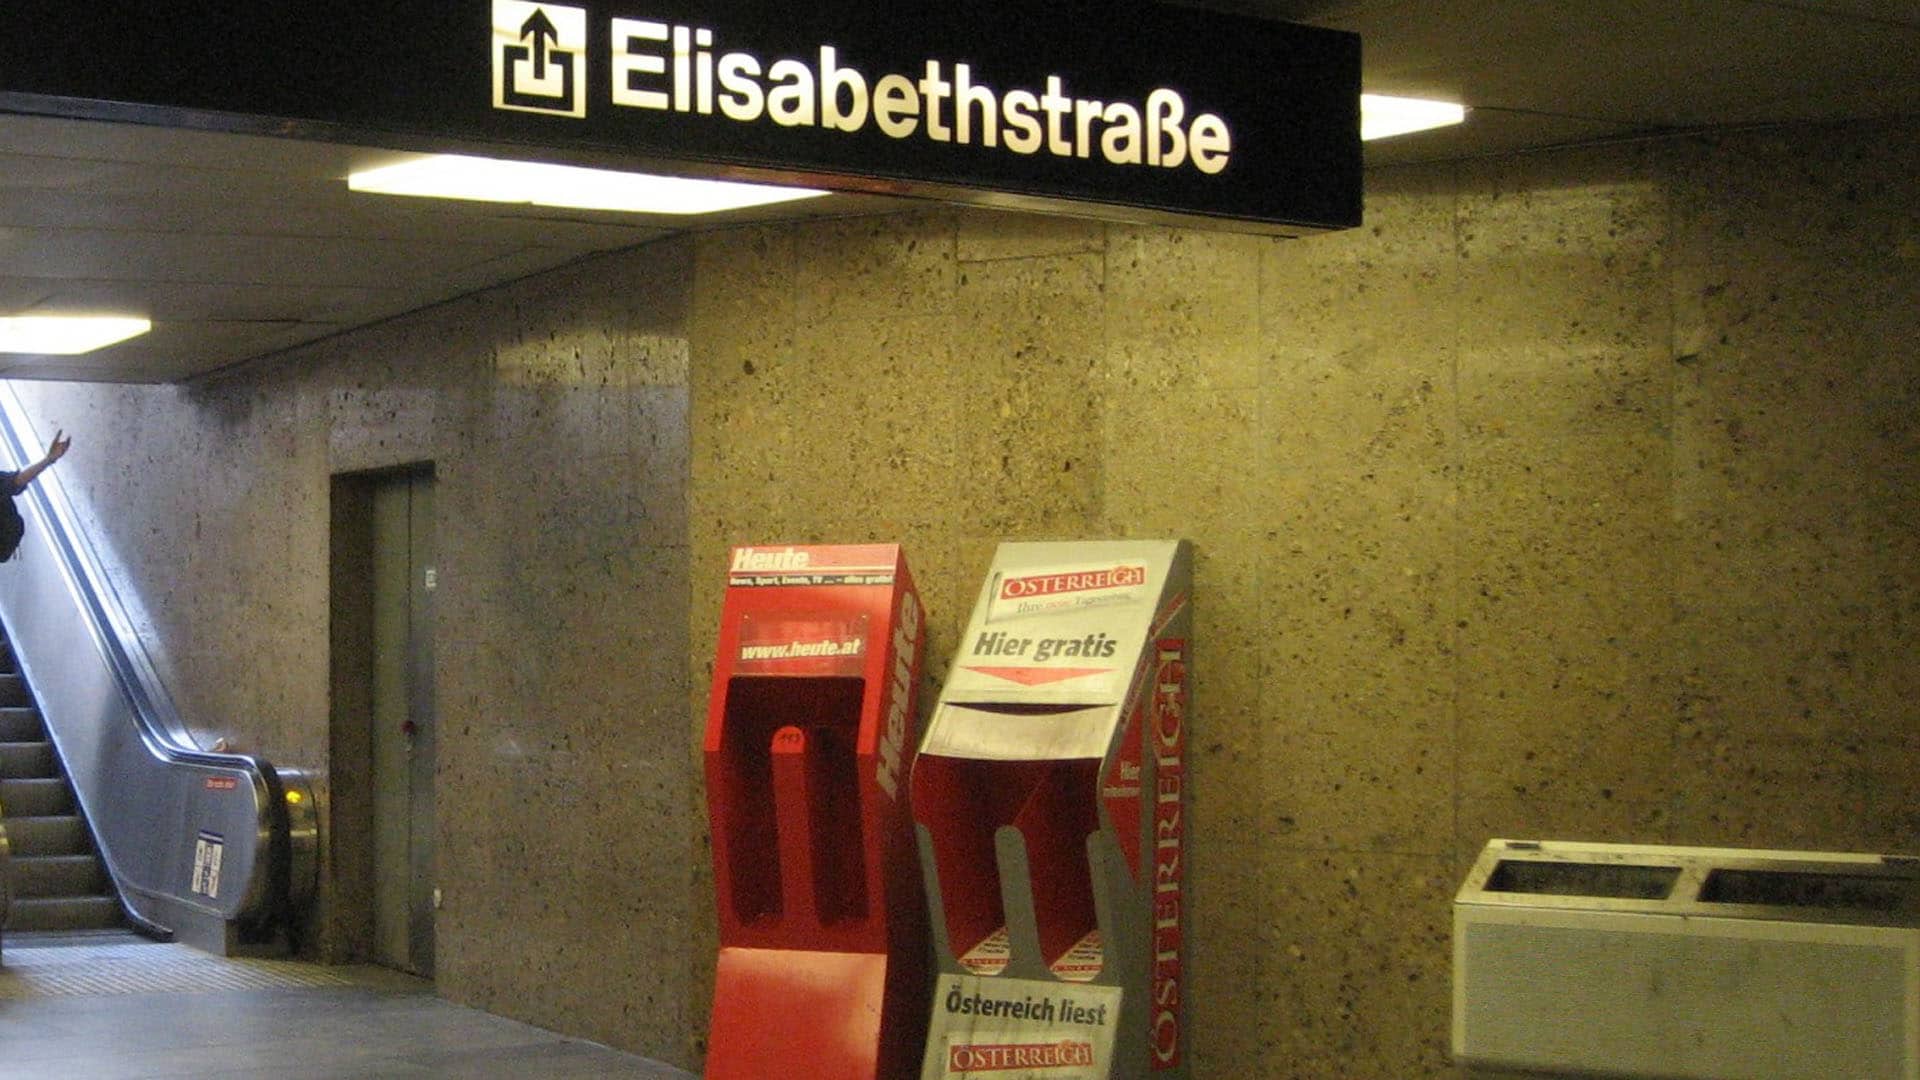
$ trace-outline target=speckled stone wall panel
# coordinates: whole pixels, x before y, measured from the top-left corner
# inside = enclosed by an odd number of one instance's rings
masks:
[[[1263,253],[1261,321],[1265,375],[1259,392],[1260,538],[1261,726],[1267,730],[1259,820],[1284,845],[1435,854],[1451,846],[1454,772],[1454,547],[1457,464],[1453,307],[1459,276],[1452,262],[1454,197],[1447,173],[1415,172],[1370,199],[1367,228],[1349,233],[1269,245]]]
[[[980,210],[960,215],[957,223],[956,256],[962,263],[990,261],[1000,259],[1030,259],[1051,255],[1089,254],[1105,255],[1108,230],[1105,224],[1096,220]]]
[[[997,539],[1184,535],[1196,540],[1194,1057],[1197,1077],[1404,1078],[1447,1075],[1448,902],[1470,858],[1493,835],[1909,849],[1920,814],[1914,676],[1916,427],[1913,284],[1917,257],[1912,124],[1658,143],[1372,173],[1363,228],[1294,242],[969,212],[711,235],[697,240],[694,344],[693,557],[713,579],[695,586],[693,637],[710,632],[727,542],[903,540],[932,611],[931,690]],[[850,439],[852,459],[896,463],[864,520],[780,483],[809,469],[777,456],[836,453]],[[803,385],[823,342],[867,365],[865,387]],[[934,428],[880,422],[856,396],[922,393],[914,416],[948,415]],[[915,349],[957,369],[900,381],[897,342],[910,332]],[[1090,432],[1101,450],[1085,460],[1071,450]],[[959,469],[915,468],[947,453]],[[1009,447],[1043,451],[1024,467]]]
[[[436,475],[438,804],[437,989],[451,999],[660,1058],[688,1063],[690,906],[685,866],[695,827],[685,719],[687,694],[687,333],[691,246],[669,242],[445,304],[189,388],[28,387],[30,408],[76,431],[76,451],[60,468],[136,598],[169,686],[197,727],[282,763],[325,769],[328,743],[327,574],[330,478],[336,474],[431,461]],[[323,879],[316,951],[335,959],[353,958],[361,932]]]
[[[1251,389],[1258,384],[1259,275],[1263,240],[1235,234],[1115,226],[1110,228],[1107,249],[1108,382],[1117,388],[1134,390]]]
[[[1103,401],[1087,390],[1102,368],[1102,262],[1097,254],[1064,254],[963,264],[959,274],[953,351],[944,382],[951,408],[928,416],[924,434],[955,448],[954,461],[937,483],[948,486],[957,475],[971,478],[949,511],[970,524],[970,533],[1010,537],[1044,537],[1082,533],[1100,512],[1103,489]]]
[[[1920,473],[1920,376],[1912,343],[1920,338],[1914,283],[1920,275],[1920,216],[1911,181],[1920,159],[1910,127],[1814,129],[1681,144],[1677,167],[1692,179],[1676,214],[1679,271],[1674,280],[1678,374],[1675,441],[1676,601],[1683,702],[1676,835],[1691,841],[1745,843],[1780,834],[1809,846],[1911,847],[1913,760],[1916,598],[1920,593],[1920,515],[1914,511]]]
[[[1463,441],[1460,492],[1460,795],[1466,803],[1533,798],[1582,806],[1665,802],[1672,794],[1673,713],[1669,606],[1671,465],[1668,451],[1671,372],[1666,281],[1669,205],[1663,157],[1646,147],[1487,163],[1464,170],[1457,229],[1461,273],[1459,386]]]
[[[957,267],[956,246],[951,216],[941,213],[841,219],[799,226],[795,249],[797,262],[793,290],[796,317],[803,328],[889,320],[937,318],[952,315]]]
[[[1261,1014],[1238,1017],[1264,1033],[1259,1058],[1237,1065],[1248,1074],[1302,1080],[1360,1076],[1385,1078],[1439,1075],[1446,1070],[1449,1007],[1450,899],[1456,886],[1451,860],[1422,856],[1372,855],[1342,850],[1269,854],[1260,884],[1268,900],[1268,919],[1256,940],[1263,963],[1262,982],[1269,997]],[[1235,1075],[1233,1066],[1214,1075]]]
[[[300,541],[325,513],[300,471],[300,456],[313,448],[297,434],[300,404],[265,391],[234,388],[99,388],[68,384],[19,384],[39,423],[63,426],[75,437],[75,451],[58,466],[82,518],[94,521],[96,549],[116,580],[155,580],[157,588],[121,591],[130,613],[192,736],[204,746],[222,738],[249,751],[275,750],[309,762],[323,756],[326,733],[307,730],[297,720],[301,710],[324,704],[324,687],[303,686],[289,670],[276,668],[249,679],[232,679],[228,659],[260,643],[298,655],[324,655],[324,622],[308,625],[302,614],[320,592],[306,576],[282,574],[283,567],[308,567],[314,550]],[[207,418],[206,426],[174,431],[164,421],[181,410],[198,410]],[[234,448],[256,445],[259,452],[242,454]]]

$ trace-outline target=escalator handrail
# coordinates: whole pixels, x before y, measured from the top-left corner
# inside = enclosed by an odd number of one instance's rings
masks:
[[[249,882],[241,905],[242,917],[262,921],[282,914],[288,901],[289,829],[286,794],[277,770],[265,758],[255,755],[210,752],[195,746],[112,585],[78,520],[53,469],[46,471],[19,496],[25,516],[41,520],[45,539],[59,560],[71,595],[81,606],[85,624],[124,699],[140,740],[153,757],[169,766],[238,771],[253,784],[260,808],[259,835],[266,838],[266,858],[256,860],[254,880]],[[18,469],[37,457],[37,444],[25,441],[32,428],[13,386],[0,381],[0,461]],[[135,884],[118,867],[111,846],[103,839],[99,852],[118,886],[149,895],[161,895],[152,888]],[[152,924],[129,906],[128,914],[137,922]],[[194,906],[194,898],[168,894],[171,899]],[[17,655],[25,672],[28,660]]]

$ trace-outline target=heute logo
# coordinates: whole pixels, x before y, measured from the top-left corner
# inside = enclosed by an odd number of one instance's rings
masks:
[[[775,571],[800,571],[808,569],[811,564],[811,554],[807,551],[789,547],[776,551],[757,550],[751,547],[743,547],[735,550],[731,566],[731,573]]]
[[[876,768],[876,781],[889,798],[897,798],[903,759],[909,739],[910,712],[913,702],[912,678],[919,639],[921,612],[913,593],[903,591],[896,620],[893,642],[895,660],[888,687],[888,701]]]
[[[949,1047],[947,1070],[949,1075],[960,1075],[1053,1068],[1083,1068],[1095,1065],[1093,1045],[1087,1041],[1064,1040],[1054,1043],[1014,1044],[954,1044]]]

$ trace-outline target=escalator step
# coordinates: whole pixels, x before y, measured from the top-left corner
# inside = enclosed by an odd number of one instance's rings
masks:
[[[62,778],[28,778],[24,779],[0,779],[0,806],[7,814],[17,816],[51,816],[70,815],[75,811],[75,805],[71,788]]]
[[[122,909],[117,899],[110,896],[51,898],[14,898],[9,911],[7,928],[12,931],[20,931],[102,929],[122,925]]]
[[[0,778],[43,778],[56,776],[52,746],[48,741],[33,742],[0,742]]]
[[[11,880],[15,899],[68,898],[99,896],[107,893],[107,877],[104,866],[95,855],[71,855],[14,857],[11,861]]]
[[[30,706],[0,706],[0,743],[37,741],[45,738],[45,727],[37,711]]]
[[[72,815],[57,816],[9,816],[5,822],[12,855],[18,860],[23,857],[89,854],[93,850],[84,822],[80,817]]]
[[[0,673],[0,706],[9,707],[30,706],[33,701],[24,677],[16,672]]]

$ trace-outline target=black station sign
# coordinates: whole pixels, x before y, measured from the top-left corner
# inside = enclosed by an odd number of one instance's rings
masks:
[[[628,161],[699,175],[798,182],[845,190],[911,194],[1141,220],[1177,220],[1277,233],[1353,227],[1360,220],[1359,39],[1348,34],[1173,5],[1130,2],[783,3],[614,0],[559,4],[516,0],[404,0],[360,6],[255,1],[7,0],[0,7],[0,111],[79,116],[605,164]]]

